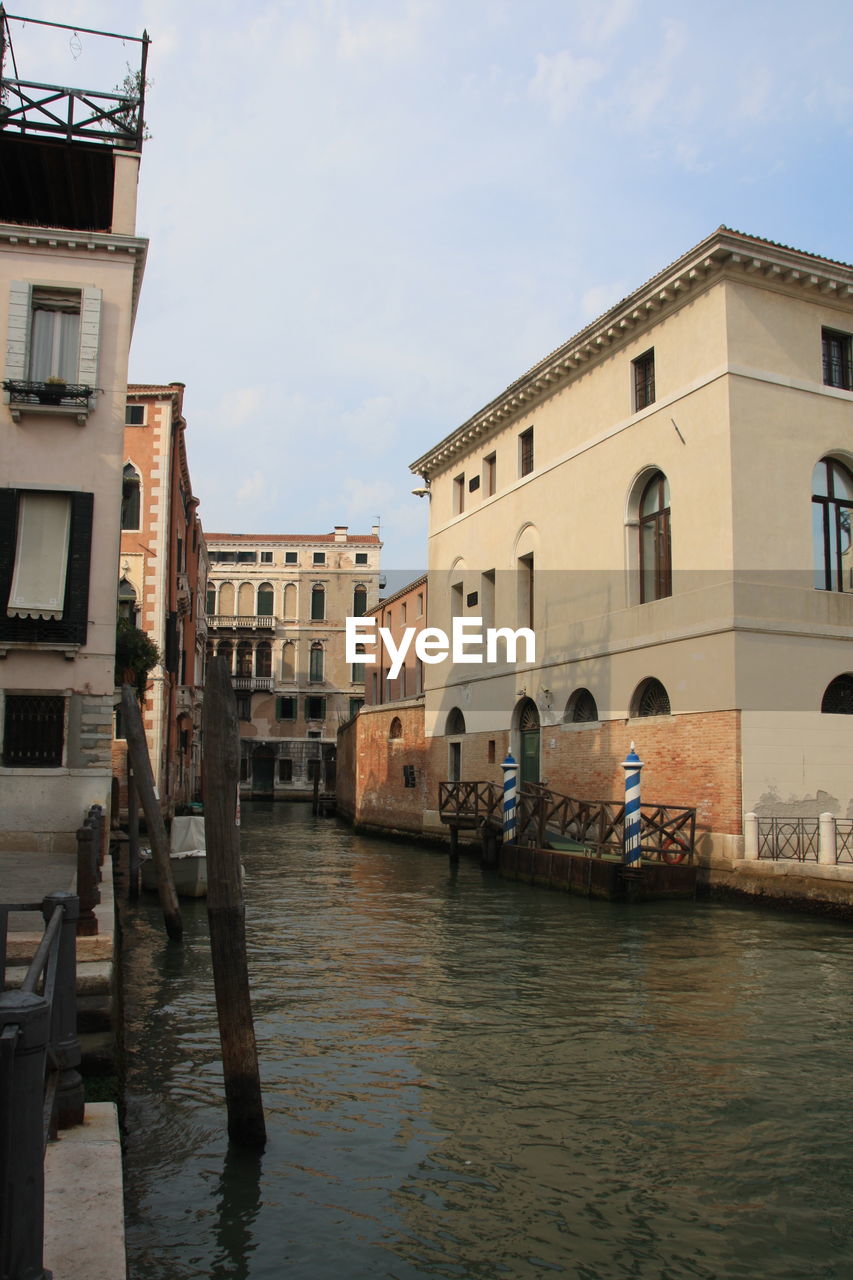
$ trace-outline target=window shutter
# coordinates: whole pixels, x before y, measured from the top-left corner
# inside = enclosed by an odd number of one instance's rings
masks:
[[[18,490],[8,489],[0,489],[0,620],[6,617],[6,612],[14,570],[14,566],[16,547]]]
[[[72,630],[69,638],[80,644],[85,644],[87,636],[90,568],[94,495],[90,493],[72,493],[71,498],[71,516],[68,569],[66,587],[65,617]]]
[[[101,311],[102,291],[94,286],[82,289],[80,340],[80,353],[78,371],[79,383],[97,388],[100,319]]]
[[[31,285],[24,281],[11,281],[9,291],[9,306],[5,378],[24,380],[27,375],[27,355],[31,313]]]

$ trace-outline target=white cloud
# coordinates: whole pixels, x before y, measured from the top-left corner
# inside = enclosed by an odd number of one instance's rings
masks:
[[[537,70],[529,84],[530,97],[546,104],[553,119],[559,121],[577,111],[591,86],[602,79],[606,70],[605,63],[590,57],[576,57],[566,49],[553,55],[537,54]]]
[[[617,34],[623,30],[635,13],[637,6],[637,0],[599,0],[594,4],[586,9],[581,25],[581,34],[584,40],[590,43],[604,44],[612,41]]]

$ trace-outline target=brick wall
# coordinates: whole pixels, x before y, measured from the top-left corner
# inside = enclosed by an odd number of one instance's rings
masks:
[[[428,765],[429,751],[424,739],[424,705],[419,703],[393,704],[373,709],[365,708],[338,734],[337,776],[337,798],[340,811],[357,824],[371,825],[415,833],[422,832],[424,809],[434,807]],[[404,779],[404,765],[415,767],[415,785],[407,788]],[[390,736],[395,719],[399,721],[400,733],[398,737]]]

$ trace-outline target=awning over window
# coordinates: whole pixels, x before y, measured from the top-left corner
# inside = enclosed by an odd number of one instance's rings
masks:
[[[15,567],[7,611],[8,616],[54,619],[61,619],[63,612],[69,545],[71,502],[69,494],[39,492],[20,494]]]

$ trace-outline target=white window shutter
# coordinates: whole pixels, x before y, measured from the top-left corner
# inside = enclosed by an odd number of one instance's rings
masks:
[[[79,383],[97,388],[99,339],[102,291],[94,286],[82,289],[80,352],[78,375]]]
[[[9,291],[9,304],[5,379],[25,379],[27,375],[27,355],[31,313],[31,285],[25,281],[11,281]]]

